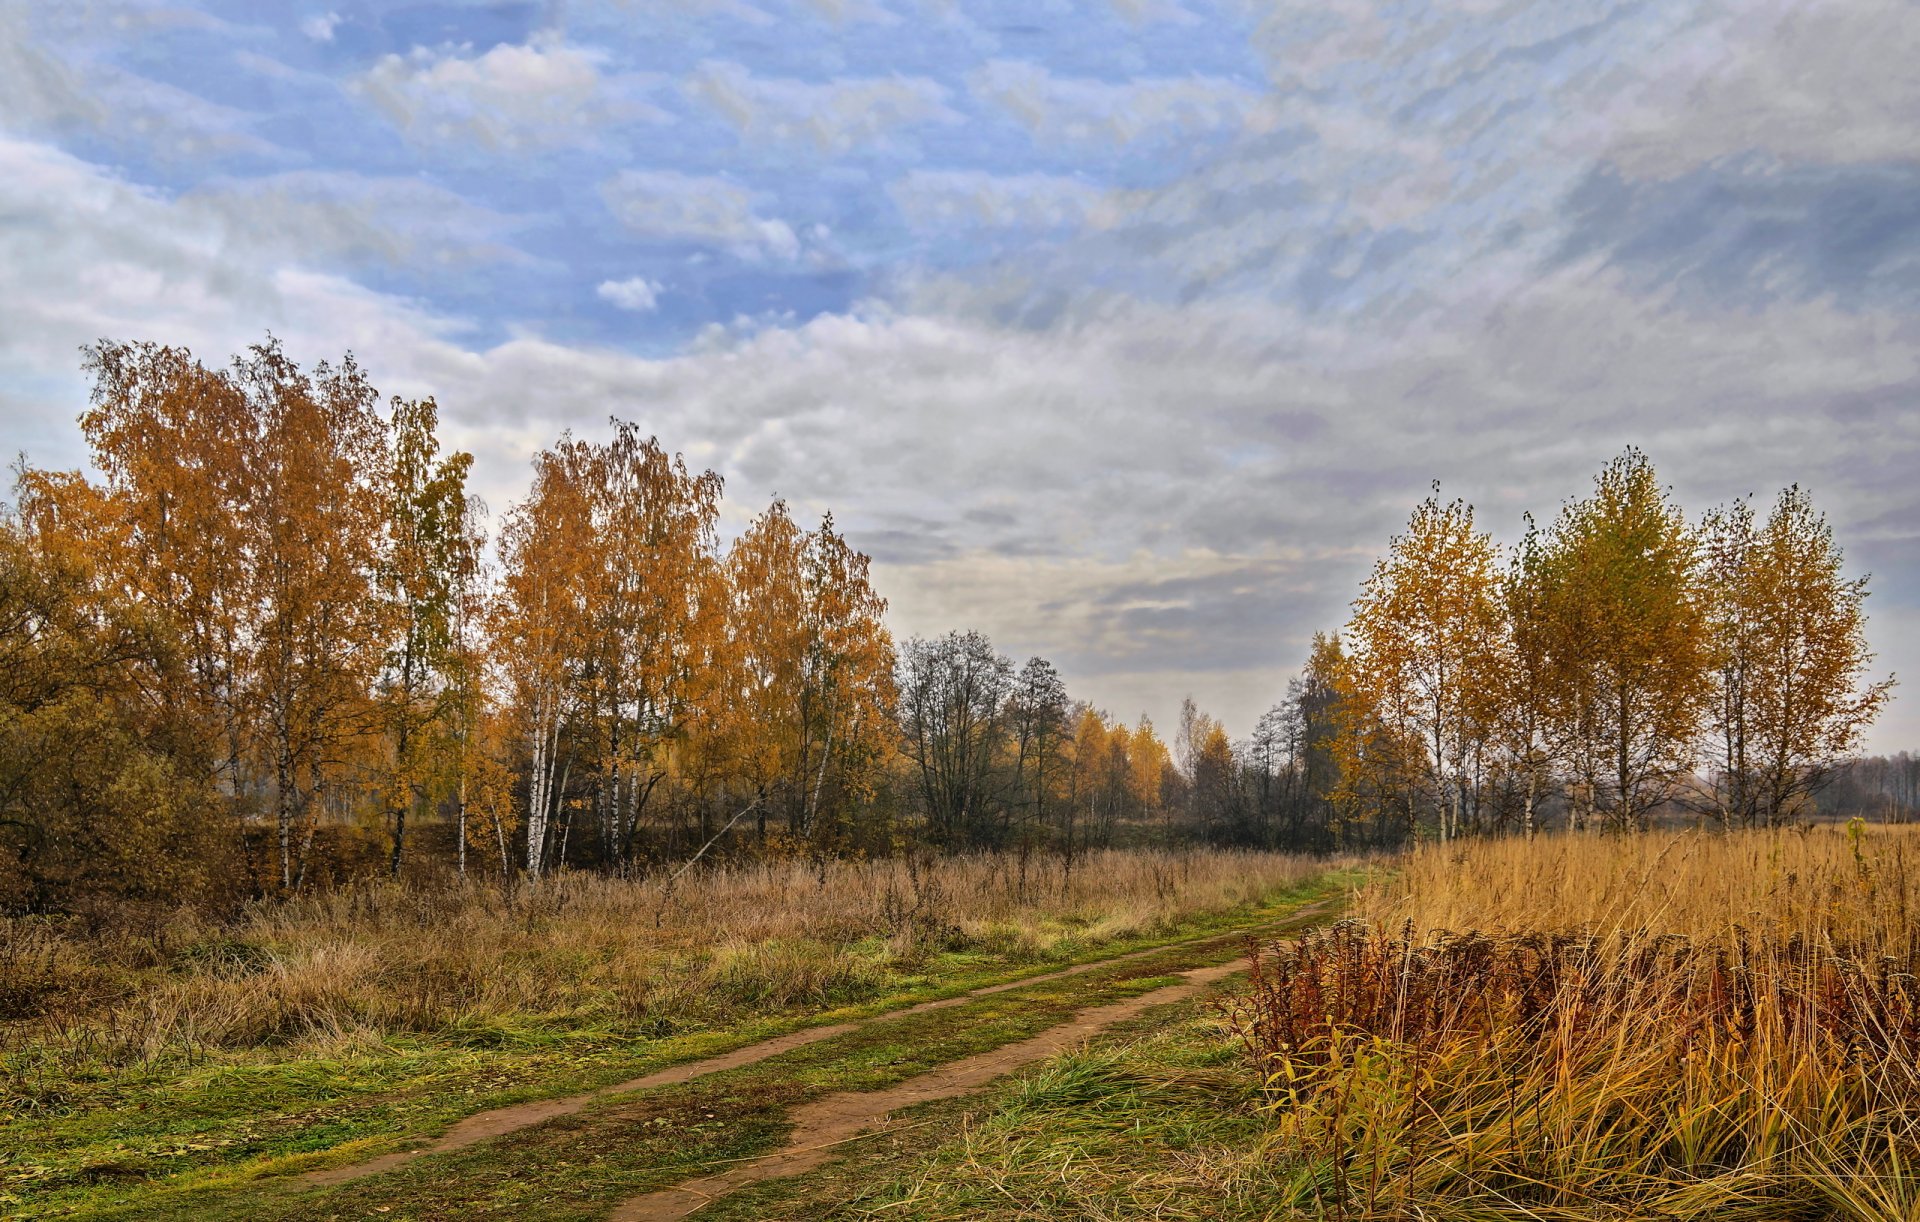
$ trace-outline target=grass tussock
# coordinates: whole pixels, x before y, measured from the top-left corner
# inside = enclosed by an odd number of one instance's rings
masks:
[[[671,880],[561,876],[513,897],[483,886],[425,890],[371,884],[259,907],[223,925],[180,914],[140,935],[92,934],[41,919],[0,921],[0,1055],[42,1063],[49,1057],[120,1066],[171,1054],[277,1046],[307,1053],[376,1048],[398,1034],[499,1043],[528,1025],[616,1028],[647,1035],[789,1009],[858,1002],[925,968],[931,956],[974,953],[1035,962],[1066,957],[1101,943],[1168,932],[1188,920],[1255,902],[1324,871],[1324,863],[1277,854],[1113,852],[1083,858],[1069,875],[1057,861],[984,857],[725,866]]]
[[[1906,914],[1920,880],[1911,832],[1857,827],[1777,834],[1686,835],[1658,840],[1574,837],[1421,849],[1395,877],[1376,879],[1357,899],[1360,918],[1292,943],[1255,948],[1252,990],[1228,1010],[1265,1095],[1267,1154],[1310,1190],[1310,1212],[1326,1218],[1542,1219],[1641,1218],[1920,1220],[1920,958]]]

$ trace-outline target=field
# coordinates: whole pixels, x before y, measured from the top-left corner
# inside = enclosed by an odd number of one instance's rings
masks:
[[[1885,1222],[1920,1220],[1919,835],[1858,824],[1774,833],[1556,836],[1434,845],[1376,863],[1214,853],[1106,854],[1065,875],[1057,861],[987,858],[745,867],[642,883],[572,878],[510,903],[490,892],[353,890],[252,913],[235,926],[172,926],[152,943],[13,925],[6,957],[11,1004],[38,1007],[8,1026],[6,1156],[15,1215],[162,1218],[979,1219],[1792,1219]]]
[[[1920,985],[1916,984],[1917,837],[1903,828],[1854,828],[1737,835],[1570,836],[1423,848],[1358,890],[1349,920],[1292,942],[1259,946],[1254,977],[1206,1003],[1093,1043],[946,1115],[957,1138],[879,1152],[860,1175],[791,1183],[701,1217],[801,1217],[806,1202],[837,1201],[806,1216],[896,1218],[1791,1219],[1908,1222],[1920,1217]]]
[[[1042,1030],[1086,1003],[1148,991],[1186,959],[1117,956],[1210,935],[1228,935],[1207,953],[1230,959],[1238,931],[1340,890],[1325,863],[1277,854],[1113,852],[1074,862],[1016,856],[747,865],[634,881],[568,875],[511,897],[482,886],[437,890],[361,886],[256,909],[223,924],[175,913],[112,926],[13,919],[0,928],[0,1164],[10,1216],[268,1216],[263,1185],[286,1192],[285,1217],[327,1216],[315,1194],[293,1192],[288,1176],[412,1148],[475,1112],[578,1094],[783,1035],[806,1034],[1086,963],[1097,970],[935,1009],[800,1049],[823,1085],[866,1075],[878,1084],[910,1076],[918,1056],[932,1065]],[[732,1101],[701,1104],[702,1140],[663,1126],[647,1130],[679,1158],[750,1151],[777,1139],[780,1121],[763,1103],[796,1080],[785,1075]],[[408,1205],[393,1216],[468,1216],[512,1149],[481,1147],[473,1193]],[[624,1181],[592,1190],[557,1157],[547,1169],[587,1198],[553,1216],[593,1216]],[[550,1183],[522,1178],[497,1204],[512,1210],[549,1196]],[[392,1203],[396,1177],[375,1177],[377,1198]],[[749,1069],[721,1081],[759,1082]]]

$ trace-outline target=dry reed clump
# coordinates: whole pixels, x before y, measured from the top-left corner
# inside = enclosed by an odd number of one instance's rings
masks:
[[[845,1003],[872,996],[937,950],[980,950],[1040,959],[1252,902],[1321,872],[1324,863],[1278,854],[1111,852],[1083,857],[1069,873],[1060,862],[987,857],[729,865],[673,878],[555,877],[514,897],[480,885],[432,890],[366,885],[254,908],[235,923],[215,926],[183,913],[149,943],[89,939],[42,922],[0,922],[0,1003],[12,1020],[0,1027],[0,1052],[73,1048],[114,1064],[176,1052],[292,1044],[312,1048],[367,1047],[400,1033],[478,1042],[510,1042],[529,1024],[653,1034],[797,1006]]]
[[[1657,842],[1582,837],[1420,850],[1398,878],[1374,881],[1356,905],[1367,916],[1287,945],[1254,948],[1252,991],[1228,1011],[1267,1088],[1273,1157],[1297,1162],[1310,1206],[1332,1218],[1823,1218],[1913,1222],[1920,1214],[1920,960],[1911,928],[1893,924],[1917,881],[1906,871],[1906,831],[1693,836]],[[1449,933],[1474,922],[1493,933]]]

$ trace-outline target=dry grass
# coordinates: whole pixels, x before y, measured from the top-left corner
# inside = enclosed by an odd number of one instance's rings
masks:
[[[941,953],[972,951],[1016,961],[1064,958],[1109,941],[1164,932],[1187,919],[1237,908],[1322,872],[1326,863],[1276,854],[1116,852],[1087,857],[1067,876],[1056,861],[986,857],[728,866],[669,880],[563,876],[511,898],[482,885],[433,891],[368,885],[252,910],[235,923],[215,926],[182,913],[144,939],[88,937],[35,920],[0,923],[0,1049],[81,1047],[95,1060],[118,1065],[182,1050],[375,1045],[398,1032],[493,1044],[512,1042],[528,1024],[613,1027],[650,1033],[798,1007],[861,1001]]]
[[[1920,1221],[1920,954],[1907,916],[1920,879],[1908,865],[1910,831],[1861,828],[1634,839],[1583,837],[1432,847],[1414,853],[1401,873],[1364,888],[1355,909],[1365,917],[1293,944],[1260,949],[1252,994],[1230,1012],[1268,1093],[1270,1157],[1299,1167],[1315,1213],[1329,1218],[1800,1218]]]
[[[1510,932],[1583,930],[1602,934],[1653,931],[1709,940],[1747,935],[1785,940],[1797,936],[1877,952],[1912,954],[1920,943],[1920,827],[1854,825],[1725,835],[1705,830],[1632,836],[1569,835],[1425,846],[1412,853],[1392,876],[1381,877],[1358,895],[1353,914],[1386,929],[1411,921],[1420,930]]]

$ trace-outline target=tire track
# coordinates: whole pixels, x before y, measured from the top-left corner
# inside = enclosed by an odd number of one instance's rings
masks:
[[[802,1029],[709,1057],[671,1066],[630,1080],[571,1095],[496,1108],[465,1117],[423,1147],[381,1155],[358,1163],[304,1173],[296,1182],[307,1187],[330,1187],[398,1168],[422,1156],[449,1153],[581,1111],[599,1100],[647,1089],[684,1083],[711,1074],[754,1064],[799,1048],[897,1018],[960,1005],[984,997],[1071,977],[1184,948],[1230,943],[1262,930],[1254,929],[1166,944],[983,987],[950,997],[922,1002],[861,1020]],[[1264,929],[1275,932],[1313,918],[1332,902],[1324,900],[1300,907]]]
[[[628,1199],[610,1215],[610,1222],[673,1222],[748,1184],[805,1173],[833,1157],[835,1147],[872,1130],[884,1131],[891,1113],[907,1106],[965,1095],[1014,1070],[1055,1055],[1097,1033],[1153,1007],[1191,998],[1208,986],[1245,968],[1236,961],[1179,973],[1188,983],[1163,987],[1130,999],[1084,1010],[1068,1021],[1035,1036],[948,1064],[888,1088],[869,1092],[839,1092],[800,1106],[793,1111],[794,1128],[787,1146],[724,1171]]]

